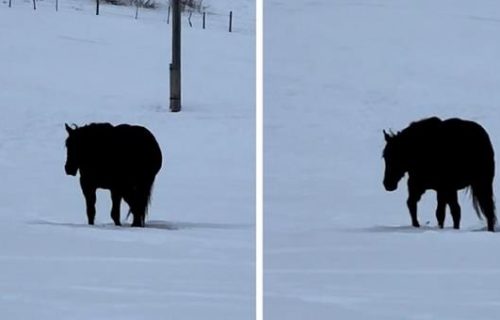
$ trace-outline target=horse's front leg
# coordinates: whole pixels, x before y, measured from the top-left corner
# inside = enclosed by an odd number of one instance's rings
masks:
[[[410,214],[412,222],[413,227],[420,227],[420,225],[417,218],[417,204],[424,192],[424,191],[415,184],[413,182],[410,178],[408,181],[408,188],[409,196],[407,200],[407,204]]]
[[[95,217],[96,211],[95,207],[96,199],[96,187],[83,178],[81,178],[80,181],[81,186],[86,202],[86,209],[88,220],[88,224],[93,226]]]

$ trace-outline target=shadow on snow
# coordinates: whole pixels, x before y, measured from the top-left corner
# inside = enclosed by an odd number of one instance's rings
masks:
[[[180,222],[156,220],[152,220],[145,224],[146,229],[172,230],[193,229],[214,229],[225,230],[248,229],[254,228],[252,224],[240,224],[218,223],[190,222]],[[85,228],[108,229],[124,229],[131,230],[130,223],[123,223],[122,226],[115,226],[114,223],[106,223],[91,225],[84,223],[76,223],[41,220],[28,221],[28,224],[35,225],[41,225],[58,226],[76,228]],[[143,228],[135,228],[134,229],[140,230]]]
[[[465,228],[458,230],[451,227],[446,227],[442,229],[437,226],[424,225],[417,228],[410,225],[394,226],[384,226],[379,225],[375,226],[359,229],[356,230],[361,232],[382,233],[422,233],[430,231],[439,232],[474,232],[483,231],[487,230],[486,226]]]

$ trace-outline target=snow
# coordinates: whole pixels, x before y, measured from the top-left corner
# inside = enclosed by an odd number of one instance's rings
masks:
[[[412,229],[406,205],[407,190],[404,181],[394,193],[386,192],[382,185],[384,165],[381,157],[384,144],[382,129],[402,130],[412,121],[435,115],[445,118],[460,117],[477,121],[489,132],[495,150],[500,150],[499,104],[500,62],[500,47],[495,39],[500,31],[500,5],[495,1],[368,0],[360,1],[332,0],[300,1],[268,0],[264,4],[265,95],[264,99],[265,161],[265,276],[265,319],[496,319],[500,310],[500,289],[497,279],[500,272],[500,257],[496,253],[500,245],[498,234],[484,232],[484,222],[478,219],[471,205],[470,195],[460,192],[459,199],[462,209],[462,225],[459,231],[451,229],[451,216],[447,213],[446,228],[439,231],[435,218],[435,192],[427,192],[419,205],[420,229]],[[498,178],[493,185],[498,193]]]
[[[244,23],[236,25],[233,34],[222,28],[187,27],[187,16],[183,16],[183,111],[175,114],[168,111],[171,26],[166,24],[166,8],[140,11],[138,20],[133,19],[135,12],[133,8],[102,5],[100,17],[95,16],[94,3],[85,1],[60,1],[60,11],[55,13],[53,1],[39,1],[37,10],[33,11],[30,2],[14,1],[12,9],[2,2],[0,9],[0,100],[3,106],[0,121],[0,212],[3,227],[0,233],[0,308],[3,319],[254,319],[255,293],[254,235],[255,195],[254,135],[255,75],[253,6],[239,6],[247,11],[235,11]],[[84,202],[77,179],[64,174],[64,164],[66,156],[64,123],[84,124],[102,122],[143,124],[153,132],[162,148],[164,163],[155,183],[151,208],[144,229],[114,226],[109,216],[111,203],[108,191],[98,191],[96,226],[87,226]],[[219,2],[213,11],[231,9],[231,1]],[[123,203],[121,216],[124,221],[128,209]],[[225,19],[222,14],[214,18]]]

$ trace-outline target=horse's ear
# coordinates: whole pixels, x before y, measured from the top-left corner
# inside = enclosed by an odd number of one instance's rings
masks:
[[[65,123],[65,128],[68,133],[68,134],[72,135],[70,134],[75,130],[73,129]]]
[[[392,136],[389,134],[384,130],[383,130],[385,141],[386,139],[386,142],[390,140]]]

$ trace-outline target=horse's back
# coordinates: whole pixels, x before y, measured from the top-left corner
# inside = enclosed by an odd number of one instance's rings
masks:
[[[440,132],[440,137],[436,139],[440,144],[441,169],[444,175],[450,181],[455,181],[460,188],[466,187],[479,180],[492,180],[495,172],[494,153],[492,145],[486,130],[479,124],[473,121],[456,118],[444,120]]]
[[[409,128],[412,132],[411,136],[413,140],[417,140],[419,144],[428,150],[436,148],[433,152],[441,153],[440,150],[453,153],[463,151],[479,153],[484,153],[488,155],[493,154],[493,148],[486,130],[476,122],[457,118],[453,118],[442,120],[436,117],[426,119],[412,123]]]
[[[453,150],[449,147],[447,149],[458,158],[458,161],[470,167],[476,172],[484,172],[488,175],[494,175],[494,150],[488,134],[484,128],[479,124],[473,121],[464,120],[456,118],[452,118],[443,122],[444,127],[443,132],[445,132],[446,138],[444,142],[452,146]]]
[[[457,118],[453,118],[443,121],[441,133],[444,137],[443,144],[450,144],[455,146],[457,150],[463,150],[464,154],[466,152],[471,153],[471,156],[480,156],[493,157],[494,151],[488,134],[484,128],[476,122],[472,121],[464,120]]]
[[[476,122],[454,118],[443,120],[436,118],[429,118],[418,122],[412,123],[408,129],[409,142],[413,151],[411,174],[424,182],[427,187],[437,189],[445,185],[460,189],[470,186],[473,182],[478,180],[493,179],[494,173],[494,152],[488,135],[485,129]]]
[[[87,154],[81,166],[80,173],[87,178],[93,180],[101,187],[107,188],[114,183],[134,182],[143,179],[152,180],[162,167],[162,153],[159,145],[152,133],[144,127],[135,125],[122,124],[115,126],[108,124],[92,124],[85,127],[85,138],[89,147],[86,150]]]
[[[162,155],[160,147],[154,135],[146,128],[142,126],[125,124],[115,126],[114,131],[114,139],[116,144],[120,146],[122,154],[135,166],[144,166],[149,168],[155,174],[160,170],[162,162]]]

